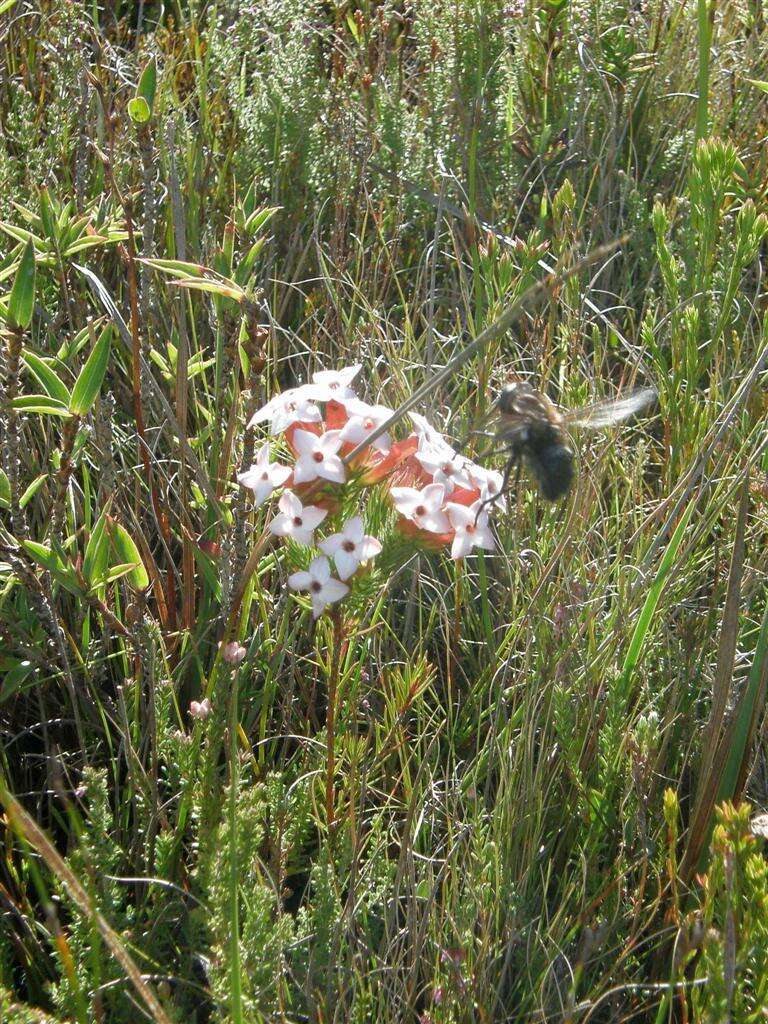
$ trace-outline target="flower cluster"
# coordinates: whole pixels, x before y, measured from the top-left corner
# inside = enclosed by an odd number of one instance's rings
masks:
[[[259,449],[253,466],[238,475],[238,483],[252,490],[256,506],[263,504],[276,489],[282,488],[277,511],[267,527],[273,535],[321,552],[312,558],[307,569],[292,574],[287,582],[292,589],[308,593],[315,618],[349,593],[352,578],[382,551],[382,540],[366,534],[362,516],[353,515],[338,523],[338,530],[316,542],[315,532],[330,517],[336,516],[348,486],[367,487],[383,482],[398,516],[397,531],[433,549],[449,546],[453,559],[461,559],[477,548],[495,548],[487,511],[501,501],[502,474],[478,465],[457,453],[424,418],[412,412],[413,431],[403,440],[395,441],[386,432],[375,437],[358,455],[353,453],[392,416],[392,409],[360,400],[352,385],[361,368],[357,365],[338,370],[315,372],[312,382],[280,393],[255,413],[248,426],[267,424],[270,434],[280,436],[292,455],[292,465],[272,461],[269,440]]]

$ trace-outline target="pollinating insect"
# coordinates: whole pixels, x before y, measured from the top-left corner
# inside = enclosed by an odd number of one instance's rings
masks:
[[[575,477],[575,453],[570,443],[568,428],[598,429],[615,425],[642,410],[658,396],[654,388],[636,390],[625,396],[570,410],[559,409],[549,398],[526,383],[519,382],[506,385],[497,399],[492,415],[493,433],[484,430],[473,432],[492,437],[509,453],[501,492],[506,489],[513,472],[519,473],[523,464],[534,478],[543,496],[550,501],[557,501],[569,493]]]

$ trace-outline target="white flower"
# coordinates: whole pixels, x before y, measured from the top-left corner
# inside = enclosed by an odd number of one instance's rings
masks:
[[[447,515],[442,509],[445,496],[445,489],[443,485],[434,483],[428,485],[421,490],[409,487],[394,487],[389,490],[396,508],[402,515],[411,520],[420,528],[429,532],[440,533],[449,532],[451,527]]]
[[[333,558],[341,581],[350,578],[361,563],[375,557],[382,551],[382,543],[372,536],[365,534],[363,521],[358,515],[349,519],[344,525],[341,532],[332,535],[320,542],[319,547],[328,556]]]
[[[307,591],[310,596],[314,618],[318,618],[327,605],[334,603],[342,599],[349,591],[349,586],[331,577],[330,561],[324,556],[318,556],[311,561],[308,571],[302,571],[292,574],[288,580],[289,587],[294,590]]]
[[[311,395],[315,400],[324,401],[342,401],[348,398],[355,397],[355,393],[351,386],[351,382],[357,375],[361,368],[361,363],[335,371],[327,370],[313,373],[313,385],[310,385]]]
[[[278,536],[289,537],[298,543],[311,547],[314,542],[314,530],[327,516],[327,511],[311,505],[304,507],[299,498],[291,490],[286,490],[279,499],[278,506],[280,513],[273,518],[268,527],[270,532]]]
[[[378,405],[372,406],[356,398],[350,398],[343,401],[349,417],[341,432],[341,440],[356,445],[366,440],[371,432],[391,417],[393,411],[386,407]],[[385,432],[372,442],[372,447],[386,452],[391,448],[391,442],[389,434]]]
[[[466,464],[467,460],[460,456],[445,443],[435,444],[428,442],[420,446],[414,457],[421,463],[425,471],[432,475],[433,482],[443,484],[447,495],[456,487],[471,490],[473,483]]]
[[[501,472],[483,467],[468,460],[466,467],[474,485],[480,490],[482,499],[496,498],[495,504],[502,510],[506,509],[506,501],[502,494],[503,476]]]
[[[312,385],[305,385],[295,388],[289,389],[275,396],[253,415],[247,426],[251,427],[266,420],[270,420],[270,429],[272,433],[281,433],[294,422],[320,422],[322,418],[321,410],[313,402],[314,394]]]
[[[450,502],[446,506],[446,513],[455,532],[451,552],[452,558],[460,559],[469,554],[474,547],[480,547],[490,550],[495,549],[495,542],[489,526],[487,512],[481,511],[482,505],[482,500],[478,500],[469,507]]]
[[[426,418],[417,413],[411,411],[408,414],[414,425],[415,431],[419,438],[419,447],[425,444],[436,446],[448,447],[442,434],[429,423]]]
[[[256,506],[261,505],[271,494],[274,489],[282,485],[287,480],[291,473],[291,468],[280,464],[269,462],[270,446],[268,442],[261,447],[251,468],[237,475],[238,482],[241,486],[253,489]]]
[[[292,442],[297,452],[297,460],[294,470],[294,483],[297,484],[311,481],[319,477],[330,481],[342,483],[346,481],[346,472],[338,452],[342,443],[340,430],[331,430],[319,435],[298,428],[293,435]]]

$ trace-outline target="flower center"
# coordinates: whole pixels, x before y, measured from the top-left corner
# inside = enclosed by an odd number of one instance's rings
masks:
[[[332,382],[329,386],[331,390],[337,390],[339,387],[339,383],[337,382]]]
[[[472,534],[475,532],[476,528],[474,524],[468,524],[466,527],[466,533],[468,534]]]
[[[301,527],[303,524],[303,518],[297,515],[293,519],[293,525],[297,527]]]
[[[350,540],[345,540],[342,545],[343,550],[350,553],[354,551],[356,546],[354,542]]]
[[[317,581],[313,581],[310,585],[310,592],[317,594],[321,593],[322,589],[322,584]]]
[[[442,471],[444,475],[449,476],[453,474],[455,470],[451,463],[445,463],[442,467]]]
[[[296,403],[294,402],[289,402],[286,406],[286,410],[290,413],[292,413],[296,411],[297,407]]]
[[[363,426],[366,431],[369,431],[373,429],[375,425],[373,419],[368,418],[363,421]]]
[[[418,505],[414,511],[414,515],[420,517],[426,515],[427,511],[426,507],[422,505]]]
[[[320,463],[324,461],[324,456],[322,452],[317,451],[313,453],[313,459],[316,463]]]
[[[262,481],[268,481],[269,479],[269,475],[268,471],[264,471],[261,476]]]

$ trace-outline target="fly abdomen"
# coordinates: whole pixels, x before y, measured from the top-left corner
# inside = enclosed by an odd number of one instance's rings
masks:
[[[527,454],[530,468],[536,478],[543,496],[550,501],[555,501],[566,495],[570,489],[574,478],[574,452],[563,443],[556,442],[529,448]]]

